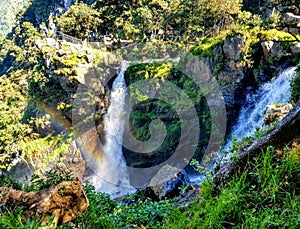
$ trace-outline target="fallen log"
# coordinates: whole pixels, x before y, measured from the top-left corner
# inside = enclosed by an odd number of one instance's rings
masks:
[[[234,161],[225,164],[214,174],[213,179],[213,183],[218,187],[227,182],[231,178],[233,174],[242,172],[246,165],[248,161],[257,156],[261,153],[266,150],[268,146],[273,146],[278,148],[282,148],[292,141],[300,136],[300,100],[294,107],[293,110],[288,113],[278,124],[274,130],[273,130],[264,137],[254,143],[243,150]]]
[[[43,220],[43,224],[47,224],[52,215],[54,215],[53,228],[62,223],[66,223],[85,213],[87,209],[89,204],[88,200],[85,195],[84,191],[79,180],[75,180],[73,181],[66,181],[59,184],[43,190],[36,192],[26,192],[5,187],[0,187],[0,204],[6,208],[10,209],[14,209],[21,206],[23,210],[22,213],[26,218],[32,218],[36,216],[40,221],[44,216]],[[51,226],[46,228],[52,228]]]

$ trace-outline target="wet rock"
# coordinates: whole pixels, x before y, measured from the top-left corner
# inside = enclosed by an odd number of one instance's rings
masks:
[[[7,188],[0,188],[0,204],[9,209],[13,209],[17,207],[22,207],[24,216],[28,218],[32,218],[36,216],[40,219],[45,216],[43,222],[47,223],[52,215],[55,216],[54,220],[54,224],[47,228],[55,228],[60,223],[64,223],[69,222],[79,216],[84,214],[88,207],[89,203],[86,197],[83,189],[80,182],[77,180],[73,181],[63,182],[59,184],[48,189],[45,189],[38,192],[26,192],[18,190]]]
[[[19,159],[17,163],[13,165],[11,169],[10,170],[5,172],[3,170],[3,175],[9,177],[10,177],[22,183],[22,184],[29,185],[31,176],[34,174],[34,167],[30,164],[23,161]]]
[[[265,116],[264,120],[265,124],[269,124],[273,122],[277,119],[281,120],[282,119],[291,111],[293,107],[292,104],[287,103],[285,104],[278,104],[268,105],[266,110],[265,112]]]
[[[188,185],[190,182],[187,173],[183,170],[179,170],[178,168],[168,165],[166,165],[161,168],[151,180],[149,184],[150,189],[151,189],[158,198],[161,199],[173,197],[179,195],[180,191],[180,187],[184,185]]]

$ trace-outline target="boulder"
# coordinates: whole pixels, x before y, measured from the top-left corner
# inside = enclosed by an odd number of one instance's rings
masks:
[[[233,36],[235,37],[230,37],[226,38],[226,39],[223,46],[223,50],[224,54],[227,59],[234,60],[236,61],[240,59],[241,55],[240,47],[244,45],[243,37],[241,36]]]
[[[291,111],[293,107],[292,104],[287,103],[285,104],[278,104],[268,105],[266,109],[265,114],[264,120],[265,124],[269,124],[273,122],[277,119],[281,120],[282,119]]]
[[[4,187],[0,188],[0,204],[9,209],[14,209],[17,207],[22,207],[23,210],[22,213],[26,218],[32,218],[37,216],[39,220],[44,216],[45,217],[43,221],[44,224],[48,223],[51,216],[54,215],[54,221],[52,225],[46,228],[56,228],[59,223],[65,223],[69,222],[74,219],[78,216],[84,214],[87,210],[89,203],[79,180],[72,181],[66,181],[59,184],[48,189],[44,189],[40,191],[36,192],[26,192],[9,188]]]
[[[46,42],[48,46],[57,47],[57,43],[56,39],[52,38],[46,38]]]
[[[183,170],[181,170],[173,166],[167,165],[165,165],[159,170],[151,180],[149,184],[150,189],[153,191],[156,196],[160,199],[168,198],[176,196],[180,194],[180,187],[184,185],[188,185],[190,182],[187,173]]]
[[[293,54],[294,55],[298,57],[300,57],[300,41],[299,43],[291,47],[291,50]]]
[[[285,13],[283,17],[287,22],[294,23],[297,25],[300,24],[300,15],[296,15],[290,12],[286,12],[288,13]]]
[[[266,61],[270,62],[271,61],[270,58],[274,59],[276,61],[280,60],[284,55],[284,51],[281,43],[279,42],[274,42],[276,41],[276,38],[274,38],[275,41],[265,41],[261,43],[262,49],[263,47],[264,56],[266,60]]]

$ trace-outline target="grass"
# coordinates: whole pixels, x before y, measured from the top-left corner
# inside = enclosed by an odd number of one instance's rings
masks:
[[[211,184],[207,183],[203,186],[200,192],[200,200],[194,202],[187,208],[175,208],[169,218],[164,221],[163,228],[299,228],[300,224],[300,195],[299,189],[300,185],[300,167],[299,165],[300,147],[296,146],[294,149],[286,150],[280,154],[275,149],[271,147],[253,162],[248,162],[247,168],[240,176],[236,176],[220,190],[218,194],[214,193],[214,189]]]
[[[237,174],[226,184],[222,188],[217,188],[207,181],[203,184],[199,192],[199,199],[183,207],[178,206],[177,199],[160,201],[154,201],[146,197],[143,193],[131,195],[119,202],[110,199],[108,195],[95,192],[93,187],[87,184],[85,190],[90,203],[87,213],[77,218],[71,223],[59,226],[59,228],[166,228],[252,228],[299,228],[300,224],[300,146],[298,140],[289,146],[279,150],[270,146],[267,150],[248,163],[241,174]],[[39,222],[22,218],[20,210],[0,212],[0,226],[7,228],[37,228]],[[57,175],[51,175],[45,180],[34,179],[34,185],[42,188],[61,181],[62,177],[57,180]]]

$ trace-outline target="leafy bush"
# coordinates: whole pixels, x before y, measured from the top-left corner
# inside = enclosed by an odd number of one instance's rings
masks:
[[[98,12],[87,5],[83,3],[79,3],[70,7],[70,9],[57,20],[58,23],[61,31],[65,32],[67,34],[81,39],[85,37],[89,37],[89,33],[91,32],[95,32],[98,25],[102,23],[102,21],[99,17],[99,12]]]
[[[130,227],[147,228],[160,228],[161,220],[167,217],[172,207],[170,201],[164,201],[156,202],[135,194],[125,198],[120,202],[110,199],[109,195],[101,193],[96,193],[93,186],[86,184],[85,189],[90,204],[86,214],[75,219],[72,223],[72,227],[87,228],[87,229],[94,228],[101,228],[105,229],[114,228],[126,228]],[[65,224],[62,228],[69,228]]]

